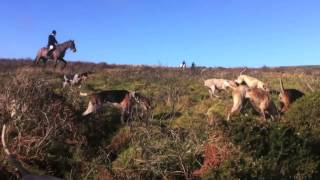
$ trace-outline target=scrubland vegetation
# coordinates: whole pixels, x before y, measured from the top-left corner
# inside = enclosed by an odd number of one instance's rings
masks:
[[[220,98],[211,98],[200,77],[200,68],[193,72],[189,70],[182,71],[176,68],[79,63],[70,63],[65,70],[53,69],[48,63],[47,67],[35,66],[29,61],[15,60],[17,61],[1,60],[0,65],[0,125],[7,124],[8,128],[6,140],[10,150],[22,161],[25,167],[35,174],[44,174],[57,176],[66,179],[320,179],[320,90],[320,67],[289,67],[249,69],[246,73],[267,83],[272,89],[279,90],[279,77],[282,75],[285,88],[295,88],[307,93],[304,97],[295,102],[279,120],[263,122],[258,114],[250,107],[246,107],[242,113],[233,117],[230,121],[226,121],[226,116],[232,105],[231,92],[220,92]],[[88,98],[79,96],[79,92],[94,92],[113,89],[135,90],[150,98],[153,106],[152,112],[139,116],[141,110],[137,107],[132,116],[125,124],[121,124],[119,111],[113,107],[106,105],[101,112],[85,117],[80,116],[87,106]],[[75,87],[62,88],[63,75],[85,72],[92,71],[93,73],[81,88]],[[211,68],[204,73],[206,78],[218,78],[235,79],[243,68]],[[0,179],[17,179],[17,174],[5,158],[5,154],[1,151],[0,155],[1,169]],[[16,101],[16,113],[11,117],[10,104]],[[306,85],[305,80],[316,90],[312,93]],[[278,106],[277,94],[273,94],[273,98]]]

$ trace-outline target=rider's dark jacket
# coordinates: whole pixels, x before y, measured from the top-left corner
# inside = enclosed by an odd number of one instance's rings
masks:
[[[48,45],[46,46],[50,47],[48,46],[53,45],[55,47],[58,42],[57,41],[54,35],[52,34],[50,34],[48,38]]]

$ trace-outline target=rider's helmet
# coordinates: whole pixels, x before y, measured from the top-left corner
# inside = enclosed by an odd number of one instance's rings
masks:
[[[56,31],[54,30],[53,29],[52,34],[56,35]]]

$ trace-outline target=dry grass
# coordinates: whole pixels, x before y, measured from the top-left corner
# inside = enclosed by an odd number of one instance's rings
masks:
[[[33,172],[39,174],[50,174],[68,179],[100,179],[105,176],[110,178],[127,179],[153,179],[157,178],[170,179],[189,179],[205,174],[212,169],[218,168],[231,158],[239,156],[241,150],[236,146],[221,127],[225,123],[224,119],[232,104],[230,92],[221,93],[221,98],[210,99],[207,89],[203,85],[200,75],[200,68],[193,72],[187,70],[183,72],[176,68],[164,67],[158,67],[98,64],[74,62],[69,64],[65,70],[53,69],[49,63],[46,67],[34,66],[31,61],[11,60],[0,60],[0,90],[1,96],[0,125],[6,123],[11,127],[7,134],[9,147],[25,164]],[[132,119],[124,125],[120,124],[118,110],[106,105],[103,111],[88,117],[80,117],[87,104],[88,98],[79,97],[79,92],[92,92],[111,89],[118,89],[137,90],[152,100],[153,111],[147,116],[139,117],[135,114]],[[282,75],[285,87],[299,89],[307,93],[311,92],[303,81],[307,81],[315,90],[320,88],[319,67],[288,67],[249,69],[245,73],[258,78],[267,83],[272,89],[280,90],[278,78]],[[86,83],[80,89],[76,87],[62,89],[63,74],[74,74],[88,71],[93,72]],[[207,78],[218,78],[235,79],[243,68],[209,68],[203,75]],[[15,115],[11,117],[12,102],[15,102]],[[7,166],[9,172],[14,176],[13,167]],[[250,118],[254,119],[259,116],[249,113]],[[2,153],[2,161],[5,161]]]

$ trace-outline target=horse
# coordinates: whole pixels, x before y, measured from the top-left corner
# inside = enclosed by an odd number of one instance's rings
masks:
[[[58,44],[56,47],[56,48],[52,53],[51,57],[54,62],[55,60],[55,64],[54,67],[56,68],[58,60],[62,61],[64,64],[63,68],[61,69],[65,68],[65,67],[67,64],[66,60],[63,59],[65,55],[66,51],[66,50],[70,48],[73,52],[76,52],[76,48],[75,44],[73,40],[68,40],[70,41],[63,42],[62,44]],[[35,59],[35,64],[37,64],[41,61],[39,60],[43,60],[44,64],[45,64],[48,59],[47,55],[48,49],[49,48],[43,47],[38,51],[36,58]]]

